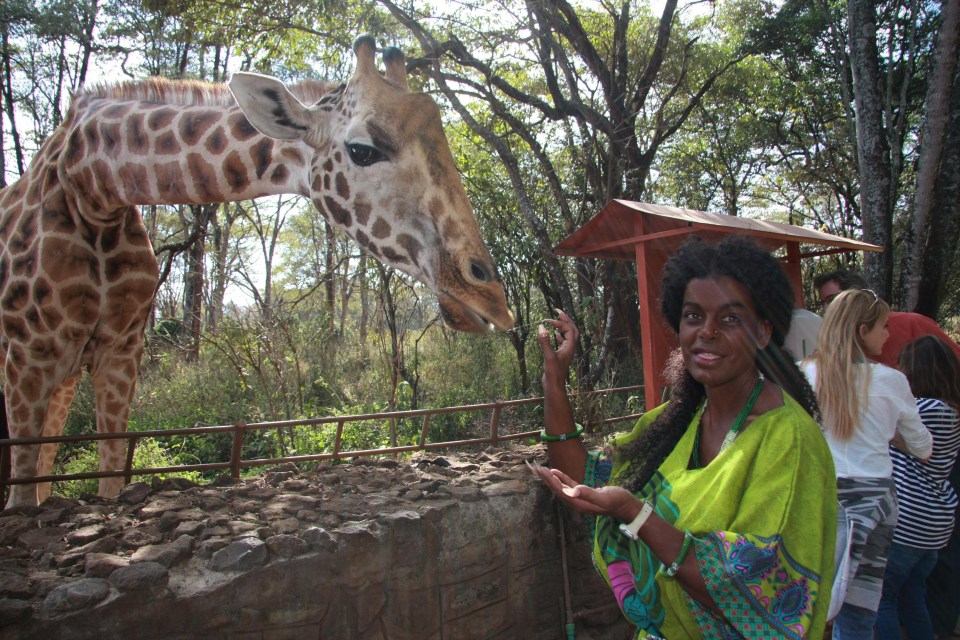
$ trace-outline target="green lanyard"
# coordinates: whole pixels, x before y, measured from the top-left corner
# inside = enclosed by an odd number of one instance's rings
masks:
[[[747,417],[753,408],[763,388],[764,382],[764,377],[762,372],[749,398],[744,406],[734,420],[720,447],[720,453],[729,446],[743,428]],[[701,468],[700,460],[699,445],[702,428],[702,423],[703,413],[705,413],[707,401],[705,399],[700,414],[700,422],[698,423],[694,446],[691,456],[692,468],[697,469]]]

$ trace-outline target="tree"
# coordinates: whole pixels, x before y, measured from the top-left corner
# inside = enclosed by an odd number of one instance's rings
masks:
[[[923,282],[936,282],[942,267],[925,260],[924,253],[929,250],[936,254],[943,254],[936,240],[931,247],[931,229],[941,227],[934,224],[935,216],[941,224],[949,225],[948,220],[934,214],[934,205],[936,182],[943,169],[949,170],[950,164],[944,164],[945,150],[953,93],[953,87],[957,71],[958,41],[960,37],[960,0],[944,0],[941,26],[938,33],[931,76],[926,96],[926,103],[912,218],[905,241],[906,258],[902,279],[904,290],[903,307],[909,310],[935,315],[938,309],[937,285],[922,287]],[[953,247],[958,238],[953,234]],[[921,293],[928,294],[921,301]]]
[[[622,265],[607,265],[571,287],[569,274],[552,252],[559,231],[573,231],[611,198],[642,199],[658,151],[680,128],[720,77],[747,55],[731,45],[724,55],[704,55],[720,48],[706,38],[707,19],[688,27],[677,18],[677,0],[668,0],[659,19],[654,19],[644,4],[627,2],[576,9],[566,1],[501,2],[479,15],[496,15],[496,24],[458,19],[456,31],[449,23],[432,28],[428,17],[410,12],[388,0],[381,3],[415,36],[424,54],[409,66],[425,70],[457,114],[494,151],[506,170],[514,197],[547,273],[543,293],[550,306],[563,307],[581,324],[581,301],[573,298],[577,285],[590,283],[589,300],[600,306],[595,327],[585,327],[579,351],[582,356],[594,339],[599,344],[594,362],[578,357],[579,379],[595,382],[603,372],[608,352],[618,359],[636,359],[638,316],[635,301],[636,276]],[[540,176],[550,203],[543,207],[528,185],[540,182],[532,176]],[[556,163],[566,161],[583,166],[574,171],[580,181],[570,181]],[[465,3],[458,16],[466,15],[470,7]],[[482,103],[484,115],[473,105]],[[585,276],[590,270],[575,269]]]

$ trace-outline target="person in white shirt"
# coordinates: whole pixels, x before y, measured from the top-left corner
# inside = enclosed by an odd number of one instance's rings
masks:
[[[888,448],[891,441],[922,461],[930,457],[933,439],[921,420],[906,377],[895,369],[868,361],[868,356],[880,353],[888,336],[889,306],[870,290],[850,289],[839,294],[828,307],[819,332],[816,352],[800,366],[816,392],[822,415],[824,432],[832,453],[838,478],[838,499],[853,527],[853,540],[849,550],[849,581],[840,611],[834,621],[833,640],[860,640],[873,637],[877,611],[881,595],[888,550],[897,521],[897,505],[892,463]]]
[[[783,347],[793,356],[796,361],[800,361],[812,355],[814,351],[822,320],[820,316],[804,308],[795,308],[792,313],[791,326],[785,338]]]

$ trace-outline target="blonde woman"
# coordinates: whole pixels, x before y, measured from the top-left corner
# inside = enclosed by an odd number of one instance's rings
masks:
[[[834,459],[840,503],[853,527],[853,542],[850,549],[849,582],[842,607],[834,621],[833,640],[861,640],[873,637],[888,551],[897,520],[897,506],[892,463],[888,447],[891,442],[923,461],[931,456],[932,438],[920,418],[908,381],[902,373],[887,366],[870,362],[868,357],[880,353],[888,336],[889,306],[871,290],[851,289],[838,294],[827,308],[818,338],[817,351],[801,367],[817,394],[825,435]]]

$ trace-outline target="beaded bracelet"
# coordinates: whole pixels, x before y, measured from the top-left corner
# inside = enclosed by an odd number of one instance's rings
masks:
[[[541,430],[540,437],[541,441],[546,442],[560,442],[580,437],[585,429],[579,424],[575,424],[575,429],[569,433],[557,435],[548,434],[545,429]]]
[[[692,544],[693,537],[690,531],[686,530],[684,532],[684,539],[676,559],[674,561],[669,567],[662,564],[660,570],[664,574],[669,577],[673,577],[676,575],[684,561],[687,554]]]

